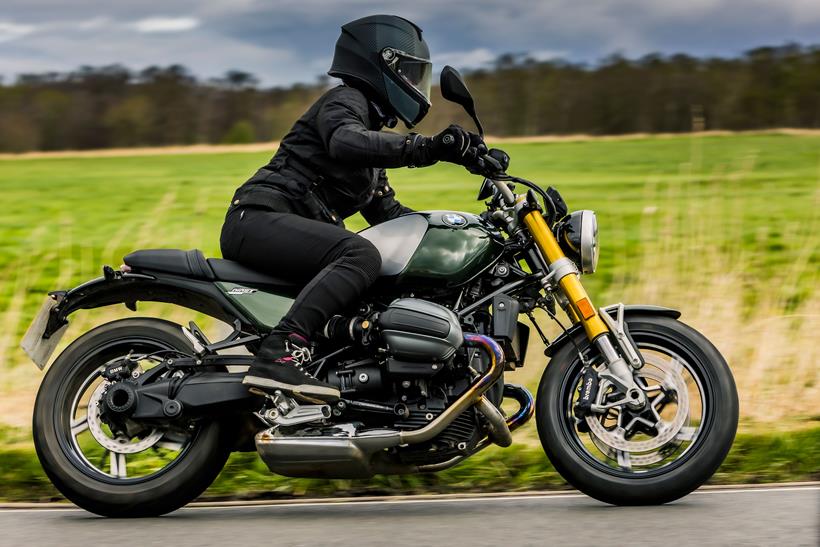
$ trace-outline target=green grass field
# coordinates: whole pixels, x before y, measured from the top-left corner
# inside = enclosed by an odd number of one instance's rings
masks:
[[[577,141],[503,145],[513,158],[510,172],[560,189],[571,208],[593,208],[598,214],[602,251],[599,272],[584,279],[597,305],[621,301],[659,304],[682,309],[683,320],[702,330],[726,356],[734,372],[741,396],[741,431],[750,434],[811,428],[820,420],[820,372],[817,345],[819,295],[817,291],[820,206],[820,137],[771,134]],[[48,290],[70,287],[99,274],[102,264],[120,265],[122,256],[137,248],[166,247],[198,248],[217,256],[221,220],[233,189],[268,159],[269,153],[220,153],[216,154],[82,158],[0,159],[3,204],[0,219],[0,421],[25,433],[29,423],[35,390],[42,376],[18,349],[19,340]],[[452,209],[477,212],[484,206],[473,200],[481,180],[454,166],[443,165],[425,169],[396,169],[390,177],[401,201],[416,209]],[[101,322],[131,315],[124,307],[75,314],[66,342]],[[546,362],[536,345],[527,364],[512,380],[534,385]],[[191,319],[189,313],[148,305],[140,313],[159,313],[181,322]],[[532,427],[517,435],[525,453],[536,443]],[[347,222],[352,230],[365,226],[360,218]]]

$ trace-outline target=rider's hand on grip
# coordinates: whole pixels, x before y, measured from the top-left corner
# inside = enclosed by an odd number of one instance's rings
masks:
[[[445,161],[466,166],[472,166],[480,155],[487,150],[482,138],[478,135],[470,132],[460,126],[453,124],[435,136],[427,138],[426,147],[430,161]]]
[[[466,166],[471,173],[484,176],[490,178],[505,173],[509,165],[510,158],[507,153],[499,149],[490,149],[489,152],[480,155],[473,164]]]
[[[488,155],[496,161],[499,165],[499,171],[502,173],[506,172],[507,168],[509,167],[510,159],[509,155],[501,149],[494,149],[489,149]]]

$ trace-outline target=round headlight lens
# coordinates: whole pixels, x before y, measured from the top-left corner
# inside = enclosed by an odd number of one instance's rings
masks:
[[[581,268],[583,273],[593,273],[597,267],[599,257],[598,234],[597,218],[594,212],[590,210],[581,211]]]
[[[598,235],[598,229],[596,215],[592,210],[582,210],[573,212],[558,223],[555,228],[556,235],[563,250],[577,265],[583,274],[591,274],[596,270],[599,256]]]

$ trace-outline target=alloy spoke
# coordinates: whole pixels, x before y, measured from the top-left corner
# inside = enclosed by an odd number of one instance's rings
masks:
[[[126,455],[121,453],[114,452],[110,452],[110,474],[118,478],[127,478],[126,459]]]
[[[668,390],[676,391],[676,380],[684,369],[683,365],[677,358],[671,358],[668,364],[668,366],[664,380],[664,387]]]
[[[617,457],[618,465],[623,469],[627,471],[632,471],[632,466],[630,458],[630,453],[626,451],[617,451]]]
[[[697,429],[696,427],[690,426],[682,427],[675,437],[675,440],[679,441],[688,442],[692,441],[694,439]]]
[[[180,442],[171,440],[162,440],[158,442],[153,446],[161,448],[172,451],[178,451],[182,449],[184,443]]]
[[[76,420],[71,422],[71,432],[72,436],[76,437],[83,432],[89,429],[89,427],[87,415]]]

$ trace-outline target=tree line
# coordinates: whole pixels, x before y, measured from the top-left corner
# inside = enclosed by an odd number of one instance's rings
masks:
[[[820,46],[759,47],[733,58],[651,54],[634,60],[614,55],[593,66],[557,60],[537,61],[524,54],[504,54],[488,67],[465,73],[487,133],[499,136],[549,134],[620,134],[638,132],[684,132],[696,129],[744,130],[780,127],[820,128]],[[210,143],[240,143],[281,139],[295,120],[333,83],[325,76],[314,83],[264,89],[252,74],[232,70],[220,78],[201,80],[179,64],[134,71],[115,65],[83,68],[65,73],[25,74],[10,83],[0,85],[0,151],[52,150]],[[469,121],[458,106],[446,102],[434,91],[432,110],[418,130],[430,132],[455,121],[469,126]]]

